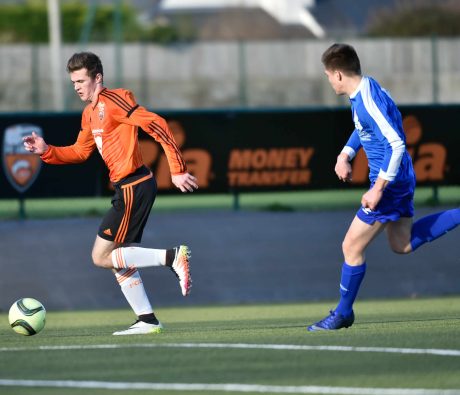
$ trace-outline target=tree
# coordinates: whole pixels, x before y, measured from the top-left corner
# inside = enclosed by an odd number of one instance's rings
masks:
[[[0,5],[0,43],[48,43],[48,26],[46,2],[30,0],[24,3]],[[179,36],[174,27],[157,25],[141,25],[138,21],[135,9],[126,3],[121,8],[121,17],[123,29],[123,41],[127,42],[140,41],[158,42],[164,44],[179,40]],[[90,10],[88,5],[76,2],[61,2],[62,34],[62,42],[71,43],[78,42],[86,23]],[[115,5],[98,5],[95,11],[90,31],[89,40],[93,42],[107,42],[114,40],[114,21],[117,10]]]
[[[393,9],[380,11],[374,15],[370,22],[366,33],[371,36],[402,37],[427,36],[433,35],[442,36],[456,36],[460,35],[460,6],[458,2],[444,1],[414,1],[410,2],[403,2]]]

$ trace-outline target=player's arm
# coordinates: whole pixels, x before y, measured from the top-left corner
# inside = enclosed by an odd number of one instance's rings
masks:
[[[383,160],[379,174],[371,189],[364,194],[361,201],[362,206],[374,210],[377,206],[383,194],[383,192],[386,187],[396,176],[403,156],[405,151],[405,143],[396,132],[383,134],[379,131],[376,133],[381,135],[380,139],[384,142],[385,149],[384,160]]]
[[[400,167],[401,162],[406,149],[405,142],[399,133],[394,129],[391,114],[384,110],[389,106],[375,106],[369,106],[369,121],[376,136],[383,145],[384,149],[384,155],[378,176],[370,190],[363,195],[362,200],[362,205],[371,209],[375,209],[379,202],[387,185],[395,179]]]
[[[351,161],[354,157],[361,147],[361,143],[359,139],[359,136],[356,130],[354,130],[346,144],[337,158],[335,169],[336,174],[341,181],[346,182],[352,180],[352,172]]]
[[[406,149],[405,142],[395,130],[389,125],[387,129],[382,131],[380,128],[376,134],[377,134],[384,145],[385,151],[379,174],[379,178],[389,181],[393,181],[398,173],[401,162]]]
[[[196,177],[193,176],[187,172],[187,168],[185,162],[165,119],[158,115],[148,111],[144,107],[140,107],[133,113],[137,113],[134,118],[139,120],[139,126],[157,141],[161,144],[167,158],[171,174],[172,183],[183,192],[193,192],[193,190],[198,188]]]
[[[40,156],[43,161],[50,164],[72,164],[81,163],[87,160],[95,148],[95,144],[94,139],[90,130],[85,129],[80,131],[76,141],[73,145],[60,147],[49,145],[46,151]]]
[[[51,164],[67,164],[84,162],[91,154],[95,147],[94,139],[89,128],[82,128],[78,136],[76,141],[73,145],[61,147],[50,145],[48,145],[42,137],[33,132],[32,135],[26,136],[23,139],[23,143],[26,150],[38,154],[44,162]],[[82,127],[84,124],[82,121]]]
[[[186,164],[165,119],[158,115],[145,109],[145,108],[133,103],[132,109],[126,113],[115,114],[119,121],[121,122],[140,127],[158,142],[160,143],[166,155],[170,170],[173,184],[183,192],[191,192],[198,187],[196,178],[187,172]],[[130,99],[135,103],[131,95]]]
[[[174,138],[165,119],[158,115],[139,106],[126,121],[131,124],[140,127],[158,142],[160,143],[167,157],[172,176],[173,175],[183,174],[187,172],[186,164]]]

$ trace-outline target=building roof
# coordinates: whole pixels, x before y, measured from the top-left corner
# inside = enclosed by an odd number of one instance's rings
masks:
[[[175,21],[179,15],[182,19],[186,16],[193,21],[193,25],[197,32],[198,38],[207,39],[232,39],[232,33],[228,32],[221,38],[221,33],[228,28],[229,24],[233,24],[244,31],[237,32],[237,28],[232,29],[236,38],[261,39],[321,37],[325,34],[322,29],[311,15],[308,7],[315,5],[315,0],[187,0],[162,0],[159,9],[159,15]],[[203,30],[208,30],[213,26],[214,34],[202,34]],[[218,29],[217,23],[222,23],[226,25]],[[205,24],[204,28],[201,23]]]
[[[323,28],[329,37],[338,36],[360,35],[365,33],[369,23],[376,14],[383,9],[393,8],[396,4],[396,0],[317,0],[315,6],[310,9],[311,13],[316,20]]]
[[[192,28],[196,39],[209,41],[222,40],[265,40],[288,39],[298,39],[313,38],[314,36],[306,27],[299,24],[282,24],[262,9],[258,8],[241,8],[234,7],[209,11],[211,10],[191,13],[189,12],[177,12],[162,15],[167,17],[171,24],[175,25],[180,29],[180,24],[186,24],[188,29]]]

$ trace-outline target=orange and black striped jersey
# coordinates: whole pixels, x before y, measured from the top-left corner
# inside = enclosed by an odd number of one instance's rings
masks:
[[[138,127],[140,127],[161,144],[168,160],[171,175],[186,173],[186,165],[166,121],[158,115],[137,104],[132,93],[124,89],[117,89],[111,90],[104,88],[93,102],[87,105],[82,114],[81,129],[76,141],[73,145],[63,147],[49,146],[48,150],[41,156],[46,163],[55,164],[81,163],[87,159],[93,151],[97,148],[109,170],[109,177],[112,182],[117,182],[138,169],[143,163],[138,141]]]

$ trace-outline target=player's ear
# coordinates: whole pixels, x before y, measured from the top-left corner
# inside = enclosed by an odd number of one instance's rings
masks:
[[[343,79],[344,77],[344,74],[339,70],[337,70],[336,73],[336,78],[340,83]]]
[[[101,73],[98,73],[96,76],[95,81],[96,79],[96,83],[101,84],[103,83],[103,77]]]

